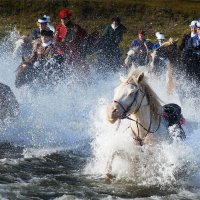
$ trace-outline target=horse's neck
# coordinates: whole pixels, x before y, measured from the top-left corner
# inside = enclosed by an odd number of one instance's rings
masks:
[[[144,130],[147,129],[147,130],[149,129],[151,113],[150,112],[150,106],[141,106],[141,107],[137,113],[135,114],[131,114],[131,118],[135,120],[133,122],[132,120],[131,127],[135,135],[142,139],[143,138],[144,138],[146,134],[146,130]],[[142,127],[138,124],[141,124],[146,128],[145,129]]]
[[[161,106],[159,112],[159,113],[153,113],[152,109],[148,103],[140,107],[140,108],[137,113],[133,114],[131,114],[131,118],[134,120],[131,122],[131,126],[132,130],[133,131],[135,136],[141,138],[139,139],[143,139],[149,134],[148,131],[148,129],[150,133],[151,132],[155,130],[156,130],[159,125],[159,119],[158,114],[161,112]]]

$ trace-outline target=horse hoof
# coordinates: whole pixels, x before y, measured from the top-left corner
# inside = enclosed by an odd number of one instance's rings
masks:
[[[111,180],[115,178],[115,176],[109,173],[106,173],[106,178],[109,180]]]

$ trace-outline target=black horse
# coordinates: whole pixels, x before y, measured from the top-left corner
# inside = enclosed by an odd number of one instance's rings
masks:
[[[2,83],[0,83],[0,125],[5,124],[3,123],[12,121],[18,116],[19,112],[19,103],[17,101],[15,96],[13,92],[12,92],[10,87]]]
[[[187,80],[192,80],[198,83],[200,83],[200,50],[193,48],[188,48],[190,49],[185,49],[182,53],[182,62],[185,69],[186,77],[189,79]]]
[[[22,57],[22,62],[19,66],[16,71],[17,71],[15,83],[15,87],[19,88],[24,85],[29,85],[35,81],[39,84],[40,88],[41,87],[51,84],[55,84],[60,80],[65,78],[66,73],[66,67],[60,63],[56,62],[56,60],[52,58],[48,60],[40,60],[33,62],[31,59]]]

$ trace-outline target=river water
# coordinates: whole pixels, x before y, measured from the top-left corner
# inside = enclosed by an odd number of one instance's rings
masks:
[[[20,58],[13,59],[11,54],[12,44],[15,39],[15,35],[13,31],[0,46],[0,81],[10,86],[20,104],[20,114],[17,120],[5,129],[1,130],[0,147],[0,199],[14,199],[27,200],[32,199],[36,200],[43,199],[49,200],[100,199],[110,200],[115,199],[169,200],[182,199],[200,199],[200,159],[199,108],[199,88],[193,84],[182,79],[182,94],[181,98],[177,95],[167,96],[164,78],[160,80],[153,78],[149,79],[150,84],[162,100],[166,103],[181,103],[183,114],[187,121],[184,127],[188,139],[183,143],[178,143],[169,144],[165,142],[151,148],[151,154],[147,147],[143,148],[133,146],[132,141],[124,132],[129,123],[125,119],[116,131],[116,125],[107,123],[105,111],[106,104],[112,100],[113,91],[119,82],[119,73],[107,74],[106,78],[95,72],[83,83],[78,82],[79,74],[75,75],[65,82],[56,86],[52,89],[41,90],[37,91],[26,86],[19,89],[14,87],[15,71],[20,62]],[[113,172],[117,178],[111,181],[106,180],[104,176],[106,163],[112,151],[122,149],[135,155],[138,159],[131,161],[117,157],[113,164]]]

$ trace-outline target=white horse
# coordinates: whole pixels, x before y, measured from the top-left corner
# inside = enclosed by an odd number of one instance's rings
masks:
[[[128,68],[132,67],[133,66],[138,67],[148,65],[151,57],[150,58],[150,53],[148,49],[147,48],[147,52],[142,51],[139,47],[133,47],[127,52],[127,56],[124,62],[124,65]]]
[[[107,118],[109,122],[114,123],[118,120],[123,119],[127,119],[131,121],[130,128],[134,144],[142,146],[145,145],[152,145],[157,143],[162,140],[167,140],[172,138],[169,133],[167,125],[164,124],[163,109],[160,100],[156,94],[151,88],[146,81],[143,73],[141,73],[137,68],[129,73],[128,78],[121,82],[119,86],[114,90],[114,99],[107,109]],[[111,172],[112,170],[112,162],[116,155],[124,157],[123,153],[114,152],[110,161],[108,161],[106,171],[108,178],[112,178]],[[173,127],[178,131],[175,136],[177,138],[182,138],[183,136],[181,131],[182,127],[180,125],[177,121],[177,127]],[[126,159],[128,157],[125,155]]]

